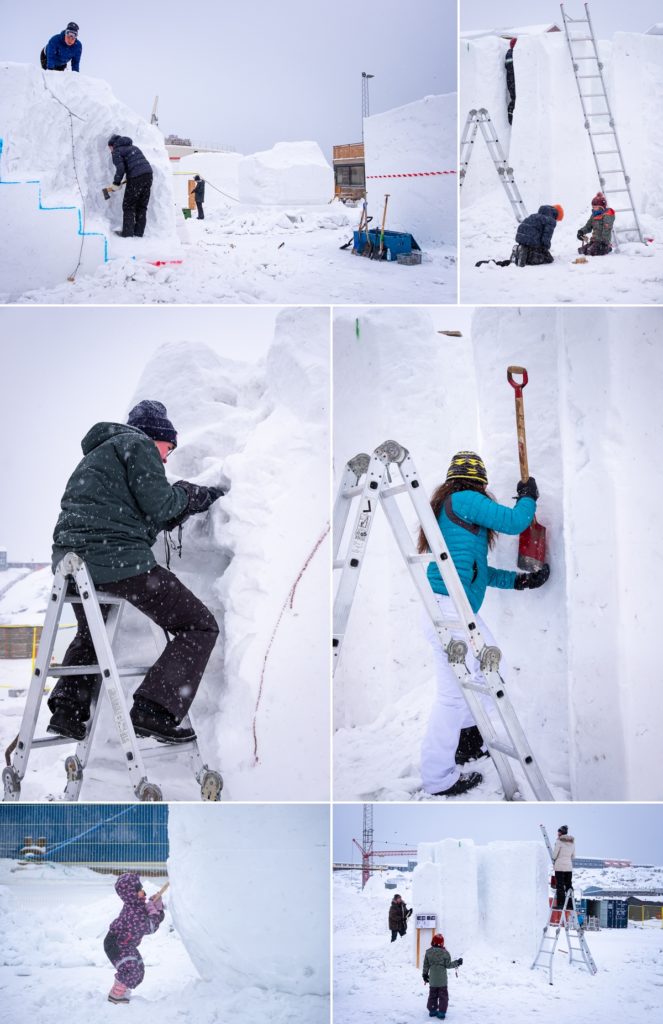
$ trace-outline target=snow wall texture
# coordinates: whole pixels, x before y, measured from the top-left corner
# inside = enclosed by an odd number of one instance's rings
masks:
[[[566,217],[556,230],[561,239],[572,240],[589,215],[591,199],[599,185],[564,32],[519,37],[514,53],[516,101],[512,127],[508,125],[504,60],[509,41],[493,36],[460,41],[460,118],[463,125],[469,109],[486,107],[493,121],[497,135],[507,155],[528,212],[535,212],[541,204],[562,203]],[[663,160],[663,126],[659,115],[663,102],[663,37],[634,33],[616,33],[612,42],[598,42],[611,106],[638,213],[656,218],[663,217],[663,182],[660,171]],[[500,214],[513,221],[511,209],[482,138],[478,135],[461,195],[462,207],[474,206],[489,219]],[[615,194],[612,206],[622,207],[621,195]],[[599,99],[595,110],[606,109]]]
[[[457,97],[454,93],[428,97],[365,119],[364,124],[365,161],[368,205],[376,223],[381,224],[385,193],[390,193],[386,223],[386,229],[410,232],[421,246],[442,244],[455,245],[457,229],[456,208],[457,173],[456,133],[457,117]]]
[[[329,327],[326,309],[292,309],[282,311],[277,318],[274,340],[263,363],[253,366],[221,358],[205,345],[189,342],[163,345],[144,370],[128,408],[145,397],[162,400],[179,433],[178,446],[167,464],[168,478],[224,487],[228,491],[207,514],[192,517],[184,526],[182,559],[172,556],[171,569],[212,610],[222,630],[191,710],[207,763],[222,770],[226,784],[225,799],[326,799],[328,794],[328,547],[326,537],[312,555],[328,526]],[[143,643],[148,664],[154,659],[154,648],[143,616],[128,607],[119,650],[134,662]],[[310,562],[300,578],[291,608],[287,597],[310,555]],[[158,539],[154,554],[164,562],[163,538]],[[258,762],[254,758],[254,721],[256,730]]]
[[[478,847],[472,840],[448,838],[437,842],[420,844],[418,848],[418,864],[413,873],[412,893],[414,913],[436,913],[438,931],[444,935],[446,945],[454,958],[463,955],[463,951],[481,941],[497,946],[506,957],[529,956],[534,950],[547,916],[550,868],[549,858],[543,844],[533,842],[494,842]]]
[[[467,447],[481,452],[488,469],[489,489],[496,499],[510,505],[519,476],[513,394],[506,380],[507,365],[526,365],[531,379],[524,393],[530,470],[539,485],[538,520],[546,526],[551,577],[543,589],[523,593],[489,590],[481,612],[504,654],[502,666],[518,716],[557,798],[620,800],[662,798],[662,782],[650,767],[658,758],[657,724],[663,714],[663,698],[652,666],[649,639],[658,629],[656,580],[663,568],[654,511],[663,496],[659,475],[647,475],[647,500],[643,500],[641,469],[659,464],[658,440],[663,434],[663,409],[657,391],[663,368],[660,340],[663,316],[659,310],[483,309],[474,312],[470,340],[441,338],[424,310],[337,311],[334,330],[334,468],[337,482],[347,459],[392,437],[409,448],[429,494],[444,478],[452,452]],[[415,765],[432,698],[433,664],[422,630],[422,610],[383,515],[376,517],[334,685],[336,725],[346,731],[364,725],[377,735],[395,721],[409,738]],[[491,555],[491,565],[516,568],[517,539],[501,537]]]
[[[243,157],[239,162],[238,170],[239,182],[239,197],[242,202],[263,205],[315,205],[329,203],[334,195],[334,178],[333,171],[316,142],[304,141],[300,142],[279,142],[272,149]]]
[[[108,84],[80,73],[47,72],[30,65],[2,62],[0,66],[0,221],[3,237],[12,239],[12,244],[0,246],[0,297],[12,298],[27,289],[60,284],[75,270],[82,244],[82,272],[90,273],[117,247],[128,243],[114,238],[112,230],[122,228],[122,192],[116,193],[106,202],[101,189],[112,181],[115,170],[106,141],[114,133],[130,136],[152,165],[154,177],[147,222],[147,236],[172,250],[177,247],[170,165],[160,132],[115,98]],[[79,229],[92,235],[84,238]]]
[[[220,988],[241,989],[254,986],[293,994],[326,996],[329,991],[329,828],[327,809],[322,806],[189,806],[172,803],[169,809],[169,845],[168,873],[171,886],[167,899],[175,925],[192,960],[203,979],[215,982]]]

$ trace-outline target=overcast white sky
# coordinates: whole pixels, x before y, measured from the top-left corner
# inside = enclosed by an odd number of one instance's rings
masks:
[[[253,363],[263,356],[272,340],[278,307],[202,307],[198,308],[168,307],[53,308],[11,307],[0,310],[0,360],[3,382],[0,410],[0,487],[4,498],[0,506],[0,545],[8,550],[10,561],[49,560],[54,523],[66,480],[81,457],[80,440],[94,423],[102,420],[123,421],[143,368],[160,345],[170,341],[203,341],[222,356]]]
[[[652,804],[568,804],[547,805],[523,803],[481,804],[447,804],[443,801],[438,804],[374,804],[374,848],[410,849],[416,847],[419,842],[440,840],[445,838],[472,839],[481,846],[491,841],[536,841],[542,838],[538,824],[543,823],[553,839],[559,826],[565,823],[576,839],[576,856],[589,856],[631,860],[636,863],[663,865],[663,807]],[[334,861],[358,861],[359,852],[352,844],[353,837],[362,842],[362,804],[334,806]]]
[[[329,158],[332,145],[361,140],[361,71],[376,75],[370,86],[371,113],[377,113],[429,95],[456,91],[456,0],[270,0],[198,0],[188,4],[178,0],[145,0],[132,4],[105,4],[88,0],[31,0],[27,3],[3,4],[1,60],[36,63],[45,42],[71,20],[78,22],[83,50],[82,73],[109,81],[117,97],[149,119],[155,94],[159,95],[160,129],[205,141],[230,144],[245,154],[268,148],[278,141],[318,140]]]
[[[549,23],[556,24],[562,29],[560,6],[555,0],[498,0],[460,0],[460,31],[515,26],[523,26]],[[663,21],[663,4],[658,0],[591,0],[589,5],[592,22],[598,38],[609,38],[617,31],[629,31],[644,32],[655,23]],[[584,17],[584,6],[582,0],[567,0],[564,7],[569,17]]]

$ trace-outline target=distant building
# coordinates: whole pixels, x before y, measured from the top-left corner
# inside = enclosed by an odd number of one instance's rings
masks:
[[[333,165],[335,185],[335,195],[343,200],[348,199],[360,199],[364,197],[366,185],[365,178],[365,168],[364,147],[363,143],[337,145],[333,147]]]
[[[7,569],[7,550],[1,547],[0,548],[0,571],[3,571]]]

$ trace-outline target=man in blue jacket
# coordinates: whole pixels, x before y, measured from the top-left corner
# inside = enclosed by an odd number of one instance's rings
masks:
[[[79,72],[82,52],[82,45],[78,38],[79,26],[74,22],[69,22],[65,30],[53,36],[42,50],[40,56],[40,62],[43,69],[62,71],[66,70],[67,64],[71,61],[72,71]]]
[[[115,191],[120,185],[126,175],[126,186],[123,201],[123,229],[114,233],[122,237],[143,237],[144,233],[153,177],[152,167],[138,147],[134,146],[131,138],[113,134],[108,141],[108,145],[116,171],[113,183],[106,191]]]

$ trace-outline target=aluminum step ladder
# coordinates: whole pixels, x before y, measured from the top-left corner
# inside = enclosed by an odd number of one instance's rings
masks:
[[[579,921],[572,887],[567,891],[563,907],[560,909],[555,906],[556,901],[554,895],[551,901],[549,917],[542,931],[542,938],[535,958],[530,969],[540,966],[547,968],[549,973],[549,984],[553,985],[553,968],[554,956],[562,929],[565,931],[569,964],[581,962],[593,976],[599,972],[587,944],[584,928]],[[541,825],[541,829],[552,862],[553,851],[545,827]]]
[[[620,242],[636,241],[645,242],[633,200],[629,177],[626,170],[603,74],[604,66],[600,58],[590,15],[588,2],[584,4],[585,18],[572,18],[565,12],[565,4],[560,5],[571,62],[584,117],[584,124],[588,134],[601,189],[607,197],[619,196],[611,205],[617,214],[613,228],[613,244],[617,250]]]
[[[504,189],[517,221],[520,222],[528,215],[515,179],[513,169],[508,162],[489,114],[485,108],[470,110],[467,116],[460,143],[460,163],[459,188],[462,188],[479,129],[484,139],[497,174]]]
[[[19,733],[6,752],[6,766],[3,771],[4,801],[18,801],[32,749],[76,743],[76,750],[65,759],[66,784],[63,799],[75,802],[79,797],[101,710],[103,692],[108,696],[126,767],[137,799],[141,801],[162,801],[162,789],[148,778],[144,759],[183,751],[189,757],[191,768],[200,787],[202,800],[218,801],[223,787],[223,777],[203,762],[196,740],[174,745],[148,741],[139,747],[121,682],[121,677],[143,677],[148,670],[146,666],[117,668],[113,649],[125,600],[115,596],[96,591],[84,561],[76,554],[68,553],[57,566]],[[79,741],[53,735],[35,738],[36,725],[48,677],[62,677],[97,674],[92,696],[89,722],[85,738]],[[85,666],[60,666],[51,664],[58,625],[66,603],[81,604],[89,628],[97,663]],[[110,606],[105,623],[100,605]],[[188,715],[181,724],[190,727]]]
[[[420,598],[446,653],[464,697],[491,754],[507,800],[523,799],[510,762],[518,761],[536,800],[554,800],[532,752],[507,693],[506,685],[499,672],[501,653],[497,647],[485,644],[412,458],[406,448],[394,441],[385,441],[370,456],[362,452],[346,463],[335,502],[333,538],[334,568],[340,572],[333,613],[333,665],[337,668],[372,526],[378,506],[382,506],[398,548]],[[457,639],[440,616],[438,606],[426,574],[427,565],[435,561],[456,610],[467,639]],[[406,495],[428,542],[429,553],[417,554],[409,528],[397,501],[398,495]],[[468,646],[479,661],[484,681],[479,683],[473,679],[466,665]],[[349,541],[343,555],[341,548],[352,505],[357,501]],[[496,711],[500,729],[494,725],[480,697],[487,697],[492,711]],[[392,468],[400,475],[401,483],[391,483]]]

